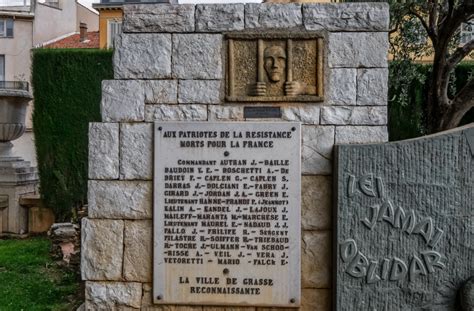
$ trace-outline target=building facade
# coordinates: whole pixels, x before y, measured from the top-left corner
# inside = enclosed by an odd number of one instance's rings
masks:
[[[177,3],[177,0],[100,0],[100,2],[93,4],[93,8],[99,12],[99,44],[101,49],[113,48],[113,43],[116,36],[121,33],[122,29],[123,9],[122,9],[124,4],[167,3]]]
[[[28,87],[31,92],[31,86],[28,86],[31,80],[31,49],[49,44],[79,32],[80,23],[86,23],[91,31],[98,30],[98,15],[80,4],[75,0],[45,0],[41,1],[33,0],[0,0],[0,87]],[[32,106],[30,103],[27,115],[27,132],[19,139],[13,142],[15,146],[15,153],[36,165],[31,118]],[[7,84],[3,81],[17,82]]]

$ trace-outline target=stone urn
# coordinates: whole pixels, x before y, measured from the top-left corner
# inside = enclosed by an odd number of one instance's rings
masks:
[[[30,162],[24,160],[20,157],[14,156],[12,151],[13,147],[12,141],[21,137],[24,133],[26,129],[25,121],[28,102],[32,100],[31,94],[27,90],[27,86],[19,82],[2,82],[0,84],[0,204],[2,224],[0,234],[22,234],[28,231],[28,210],[20,205],[18,198],[28,194],[32,194],[36,192],[38,181],[38,177],[36,168],[31,166]]]
[[[25,121],[26,115],[26,111],[28,104],[33,98],[29,92],[25,90],[11,89],[4,89],[0,88],[0,162],[6,158],[12,157],[12,150],[13,144],[10,142],[17,139],[22,136],[26,129]]]

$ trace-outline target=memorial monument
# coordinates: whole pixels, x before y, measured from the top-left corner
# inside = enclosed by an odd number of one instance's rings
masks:
[[[346,310],[348,306],[357,305],[362,310],[472,310],[472,278],[474,274],[474,255],[472,223],[474,219],[474,124],[462,128],[417,139],[386,144],[338,146],[336,154],[337,172],[336,256],[336,310]],[[459,297],[463,297],[462,308]]]
[[[332,223],[331,214],[333,145],[343,143],[375,143],[387,141],[387,97],[388,5],[383,3],[350,3],[346,4],[275,4],[125,5],[123,31],[115,43],[114,62],[114,80],[102,81],[102,122],[89,124],[89,214],[82,224],[82,277],[86,282],[86,310],[231,310],[260,311],[284,308],[309,311],[331,310]]]

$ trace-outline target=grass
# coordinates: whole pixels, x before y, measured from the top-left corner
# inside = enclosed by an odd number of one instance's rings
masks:
[[[17,311],[23,310],[27,311],[31,310],[35,311],[58,310],[73,310],[76,303],[79,284],[74,273],[61,270],[53,261],[49,255],[50,241],[43,237],[37,237],[25,240],[0,240],[0,311],[7,311],[12,310]]]

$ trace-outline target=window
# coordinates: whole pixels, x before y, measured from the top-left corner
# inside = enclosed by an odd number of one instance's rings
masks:
[[[113,48],[115,37],[122,32],[122,21],[120,20],[109,20],[108,23],[108,28],[107,47],[109,48]]]
[[[0,81],[5,81],[5,57],[4,55],[0,55]]]
[[[466,23],[464,23],[461,25],[460,44],[464,45],[472,40],[474,40],[474,18]]]
[[[41,3],[47,6],[59,9],[61,9],[61,5],[60,0],[40,0],[39,3]]]
[[[0,7],[4,7],[21,6],[30,6],[31,4],[31,0],[0,0]]]
[[[11,18],[0,18],[0,38],[3,37],[7,37],[12,38],[13,36],[13,19]]]

